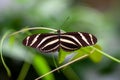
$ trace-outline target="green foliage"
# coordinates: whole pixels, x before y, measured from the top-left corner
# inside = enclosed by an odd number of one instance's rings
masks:
[[[88,46],[89,47],[84,47],[77,50],[73,52],[73,53],[77,54],[73,56],[70,61],[71,61],[80,57],[81,57],[86,54],[89,54],[89,58],[94,62],[96,63],[101,61],[102,59],[102,54],[99,52]],[[59,63],[62,63],[65,59],[67,55],[71,53],[72,52],[66,52],[62,50],[60,50],[59,55]],[[101,50],[101,47],[98,45],[94,45],[94,47]]]
[[[71,64],[75,62],[88,56],[93,62],[100,62],[102,58],[102,55],[104,55],[109,58],[117,62],[120,62],[120,60],[117,59],[101,51],[101,47],[98,45],[93,45],[95,46],[90,46],[82,48],[80,48],[80,49],[73,52],[74,53],[76,53],[76,55],[71,58],[70,62],[67,63],[59,67],[54,70],[50,71],[50,67],[48,65],[46,61],[42,56],[36,54],[32,54],[35,56],[30,60],[34,60],[31,63],[34,67],[36,71],[39,75],[41,75],[45,76],[44,79],[45,80],[52,80],[50,79],[54,80],[53,74],[49,74],[51,73],[62,68]],[[1,47],[0,45],[1,49],[1,56],[2,62],[9,76],[11,76],[11,73],[9,69],[5,63],[2,55],[2,49],[5,49],[3,48],[2,48],[4,40],[5,40],[7,36],[11,37],[10,38],[9,43],[11,44],[15,44],[15,37],[13,37],[17,34],[25,32],[30,33],[28,32],[29,30],[42,29],[55,31],[57,30],[49,28],[41,27],[35,27],[33,28],[26,28],[18,31],[11,34],[5,34],[1,40]],[[59,53],[58,62],[59,64],[63,63],[67,55],[71,54],[71,52],[65,52],[64,50],[60,49]],[[24,70],[25,69],[26,71],[24,74],[26,74],[22,77],[25,78],[25,76],[27,73],[29,69],[29,67],[28,65],[28,69],[26,69],[24,67],[24,64],[23,67],[19,76],[22,76],[21,75]],[[17,78],[20,79],[19,77]]]
[[[13,36],[12,35],[9,39],[9,43],[12,47],[14,45],[15,41],[15,37]]]
[[[90,53],[89,59],[90,58],[93,62],[97,63],[101,61],[102,60],[102,56],[104,56],[99,52],[93,49]],[[100,46],[98,45],[94,45],[94,47],[100,50],[102,50]]]
[[[30,66],[33,65],[33,61],[36,57],[34,56],[39,56],[39,58],[42,57],[45,61],[45,62],[49,61],[51,63],[45,65],[48,66],[56,68],[56,64],[54,64],[50,55],[42,54],[45,56],[44,57],[40,55],[36,55],[37,51],[37,50],[23,46],[21,42],[26,36],[31,35],[37,33],[51,32],[55,32],[57,30],[50,30],[51,28],[58,29],[62,29],[68,32],[73,31],[87,32],[95,35],[98,39],[98,45],[83,48],[79,49],[79,50],[68,53],[62,50],[59,52],[58,57],[54,56],[56,61],[57,65],[58,66],[62,65],[63,63],[63,67],[65,67],[67,63],[65,63],[66,61],[69,63],[74,63],[74,60],[81,60],[78,58],[80,58],[85,55],[88,55],[87,58],[96,63],[100,62],[101,61],[101,63],[93,66],[90,62],[89,65],[90,67],[92,65],[92,67],[85,68],[87,64],[81,64],[83,63],[77,64],[77,63],[71,66],[69,66],[75,73],[80,80],[88,80],[89,77],[92,73],[89,74],[89,71],[84,71],[87,70],[92,70],[96,72],[95,77],[104,79],[109,78],[111,77],[115,79],[119,79],[119,74],[118,76],[119,68],[118,70],[119,64],[115,63],[114,61],[120,63],[120,60],[117,59],[111,56],[115,56],[120,59],[120,54],[119,56],[120,51],[119,47],[120,39],[119,33],[120,27],[119,28],[120,22],[120,18],[120,13],[119,9],[120,5],[119,0],[109,0],[111,1],[107,2],[104,0],[100,0],[99,3],[97,1],[89,0],[90,1],[82,0],[4,0],[6,1],[2,0],[0,2],[0,14],[0,34],[1,44],[0,48],[1,60],[0,62],[2,62],[0,66],[0,79],[3,80],[8,80],[7,77],[11,75],[10,71],[11,69],[12,71],[11,66],[15,65],[15,69],[18,69],[13,72],[11,77],[14,78],[18,77],[17,79],[24,79],[28,78],[31,80],[32,74],[32,72],[36,76],[37,74],[41,75],[45,73],[39,69],[39,71],[38,72],[37,67],[39,67],[39,63],[35,63],[34,70],[35,68],[36,73],[31,71],[29,70],[31,70]],[[110,74],[104,75],[102,74],[104,73],[99,74],[100,71],[101,73],[101,68],[107,67],[107,69],[110,63],[111,65],[115,67],[113,68]],[[16,32],[12,34],[7,34],[11,37],[7,37],[5,41],[4,39],[4,35],[5,35],[7,31],[11,30],[11,29],[18,32]],[[74,79],[72,74],[68,70],[67,72],[69,73],[67,77],[64,73],[65,78],[66,77],[69,79]],[[63,74],[63,72],[60,73],[55,75],[57,80],[58,78],[61,80],[64,80],[60,78],[64,77],[58,74]],[[37,27],[37,28],[32,26],[47,26],[47,30],[46,28]],[[103,56],[105,56],[110,59],[105,59],[101,60]],[[69,20],[65,21],[66,17],[70,17]],[[107,53],[103,52],[100,47],[101,47],[101,45],[103,50],[107,52]],[[96,79],[92,75],[91,80],[92,80]],[[6,69],[7,71],[7,76],[4,70]],[[84,69],[82,71],[81,69],[83,65]],[[23,64],[21,68],[20,64],[23,63]],[[17,30],[22,29],[21,31],[17,31]],[[94,70],[91,68],[95,67],[95,69]],[[15,73],[19,73],[20,70],[20,75]],[[65,24],[61,27],[59,27],[63,24]],[[32,27],[30,30],[29,26]],[[49,70],[48,72],[52,69],[47,69]],[[75,72],[76,70],[80,72]],[[7,67],[7,65],[9,66],[11,67]],[[58,69],[62,69],[60,68],[58,67]],[[5,69],[3,67],[4,65]],[[116,74],[116,76],[113,75]],[[83,59],[86,57],[82,58]],[[98,67],[95,66],[100,66]]]
[[[9,77],[11,77],[11,72],[9,68],[6,64],[3,58],[3,54],[2,56],[3,52],[3,44],[6,37],[7,37],[10,32],[6,32],[3,36],[1,40],[0,41],[0,52],[1,56],[0,54],[3,65],[5,68]]]
[[[0,44],[1,46],[0,47],[1,51],[0,49],[1,53],[0,51],[1,55],[1,59],[4,66],[6,70],[9,77],[11,77],[11,72],[7,65],[6,64],[3,58],[2,53],[2,49],[5,49],[1,47],[3,47],[3,42],[4,44],[5,40],[9,38],[10,39],[6,41],[10,41],[8,42],[10,45],[10,46],[15,48],[17,47],[14,47],[14,43],[15,45],[17,41],[18,44],[19,41],[20,40],[16,39],[16,34],[18,38],[18,35],[20,37],[22,36],[18,34],[20,33],[23,32],[21,33],[26,32],[28,34],[29,33],[30,34],[28,31],[28,30],[33,29],[45,29],[42,27],[37,27],[35,28],[29,28],[31,29],[27,28],[26,28],[16,32],[9,34],[11,33],[6,33],[2,38]],[[37,73],[40,75],[44,74],[50,71],[50,69],[45,59],[39,55],[33,54],[35,57],[34,58],[32,57],[34,59],[30,59],[28,60],[33,60],[33,62],[29,61],[34,67]],[[18,77],[18,80],[24,79],[27,73],[28,73],[29,67],[26,63],[24,66],[23,64],[23,68],[22,68]],[[52,74],[49,75],[44,78],[44,80],[52,80],[50,79],[54,80],[54,78]],[[54,30],[54,29],[44,28],[46,29],[55,31]],[[27,65],[28,67],[26,70]],[[24,76],[23,74],[24,71]],[[18,46],[20,45],[16,45]],[[12,53],[12,50],[11,51]]]
[[[65,59],[67,55],[71,53],[72,52],[67,52],[61,49],[60,48],[58,59],[59,64],[62,64],[60,63],[64,62]]]
[[[35,55],[32,65],[33,65],[36,71],[39,75],[42,75],[50,71],[50,69],[45,59],[39,55]],[[52,74],[50,74],[46,76],[42,79],[45,80],[54,80],[54,78]]]
[[[17,79],[18,80],[25,80],[25,78],[30,68],[31,64],[30,64],[26,62],[24,62],[24,63],[21,70],[19,75]]]
[[[84,47],[74,52],[78,53],[71,59],[75,59],[80,57],[86,54],[89,54],[89,58],[94,62],[100,62],[102,59],[102,54],[99,52],[88,46],[89,47]],[[101,49],[99,45],[95,45],[93,46],[97,49],[100,49],[101,51]]]

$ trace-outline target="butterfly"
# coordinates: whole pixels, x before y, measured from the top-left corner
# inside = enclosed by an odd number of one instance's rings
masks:
[[[82,32],[73,32],[61,33],[61,30],[58,30],[56,34],[54,33],[48,33],[34,34],[30,36],[28,36],[23,40],[23,44],[26,46],[31,46],[29,47],[37,48],[37,49],[41,51],[39,52],[47,53],[56,51],[60,50],[60,48],[64,50],[65,51],[74,51],[81,48],[82,47],[90,46],[96,44],[97,42],[97,38],[93,35],[88,33]]]

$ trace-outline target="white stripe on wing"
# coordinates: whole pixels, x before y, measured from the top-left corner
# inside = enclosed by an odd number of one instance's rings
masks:
[[[26,39],[26,45],[27,47],[30,37],[29,35]]]
[[[51,35],[49,36],[48,36],[42,39],[39,44],[38,44],[36,48],[37,48],[48,39],[53,37],[57,37],[57,35]]]
[[[39,33],[33,40],[31,44],[29,45],[31,46],[37,41],[39,36],[41,35]]]
[[[78,45],[73,42],[67,39],[64,39],[60,38],[60,42],[63,42],[75,45]]]
[[[60,46],[68,50],[74,50],[79,48],[71,48],[67,46],[65,46],[61,44],[60,45]]]
[[[92,42],[93,45],[94,43],[93,38],[91,34],[89,34],[91,42]]]
[[[51,41],[47,43],[42,47],[40,48],[43,49],[48,46],[53,45],[59,41],[59,39],[57,39],[52,41]]]
[[[78,32],[79,34],[85,42],[89,45],[90,45],[86,38],[82,33]]]
[[[75,35],[60,35],[63,36],[68,37],[73,39],[81,46],[82,46],[81,42],[75,37],[73,36]]]

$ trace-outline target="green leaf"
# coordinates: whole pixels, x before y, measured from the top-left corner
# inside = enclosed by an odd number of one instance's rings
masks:
[[[50,71],[51,71],[49,66],[44,58],[39,55],[35,55],[33,62],[33,65],[37,73],[42,76],[43,75]],[[45,80],[54,80],[54,78],[53,74],[50,74],[46,76],[42,79]]]
[[[9,37],[9,42],[10,46],[13,46],[15,41],[15,37],[14,36],[10,36],[12,37]]]
[[[32,65],[26,62],[25,61],[20,72],[18,76],[17,80],[24,80],[30,68],[30,65]]]
[[[99,52],[93,49],[93,51],[90,55],[89,57],[93,62],[97,63],[101,61],[102,59],[102,54]],[[98,45],[94,45],[94,47],[100,50],[102,50],[102,48]]]
[[[77,59],[78,58],[86,54],[80,49],[74,52],[77,53],[71,60]]]
[[[78,53],[70,60],[73,60],[82,56],[86,54],[91,54],[89,55],[90,59],[94,62],[98,62],[101,61],[102,57],[102,54],[99,52],[88,46],[89,47],[84,47],[74,52]],[[95,48],[100,49],[102,48],[98,45],[94,45]]]
[[[91,51],[90,47],[84,47],[79,49],[73,52],[76,53],[78,53],[69,61],[76,59],[85,55],[85,54],[89,54],[90,50]]]
[[[92,46],[90,46],[90,47],[98,52],[112,60],[117,62],[120,63],[120,60],[112,56],[107,54],[108,53],[103,52],[100,50]]]
[[[60,49],[59,54],[59,59],[58,60],[59,64],[63,63],[67,55],[68,54],[72,52],[67,52],[62,49]]]

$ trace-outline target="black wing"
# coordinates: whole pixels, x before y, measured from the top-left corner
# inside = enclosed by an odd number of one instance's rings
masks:
[[[45,53],[52,52],[58,50],[59,46],[59,42],[58,35],[56,34],[35,34],[27,37],[23,40],[23,44],[26,46],[28,46],[39,49],[40,51]]]
[[[69,51],[73,51],[78,49],[82,47],[88,46],[96,44],[97,40],[97,38],[91,34],[87,33],[79,32],[70,32],[66,33],[62,33],[60,36],[60,44],[61,42],[60,47],[64,50]]]

